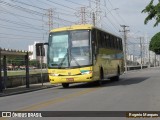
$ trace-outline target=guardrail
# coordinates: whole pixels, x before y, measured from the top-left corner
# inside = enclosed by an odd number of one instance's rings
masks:
[[[141,69],[141,66],[127,66],[127,71],[134,70],[136,70]],[[142,66],[142,69],[144,69],[149,67],[145,65],[146,66]]]
[[[26,85],[26,76],[24,75],[19,75],[15,76],[8,76],[7,79],[6,84],[6,88],[15,87],[19,86]],[[43,73],[42,77],[42,79],[41,80],[41,74],[35,74],[29,75],[29,80],[30,78],[29,84],[43,83],[42,82],[42,80],[43,78],[43,82],[49,82],[48,74],[47,73]]]

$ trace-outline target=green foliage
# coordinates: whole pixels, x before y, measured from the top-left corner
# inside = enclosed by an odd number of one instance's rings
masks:
[[[7,63],[12,65],[15,66],[25,66],[25,59],[22,57],[8,57]],[[30,60],[29,62],[29,66],[33,66],[37,67],[41,66],[39,64],[39,61],[37,60]]]
[[[39,61],[37,60],[30,60],[29,63],[30,66],[33,66],[38,67],[39,65]]]
[[[159,0],[159,4],[158,2],[156,5],[153,4],[154,0],[150,0],[152,1],[146,6],[144,10],[141,11],[144,13],[148,13],[148,16],[145,18],[144,23],[147,24],[149,20],[152,20],[154,18],[156,21],[154,25],[154,27],[158,25],[160,22],[160,4],[160,0]]]
[[[7,61],[8,64],[11,64],[15,66],[20,66],[25,64],[24,58],[20,57],[9,57]]]
[[[158,33],[152,37],[151,41],[150,42],[149,49],[157,54],[160,54],[160,32]]]

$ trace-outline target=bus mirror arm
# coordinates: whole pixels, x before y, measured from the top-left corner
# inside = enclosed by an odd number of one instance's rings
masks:
[[[47,45],[48,47],[49,43],[47,42],[45,43],[43,43],[43,45]]]

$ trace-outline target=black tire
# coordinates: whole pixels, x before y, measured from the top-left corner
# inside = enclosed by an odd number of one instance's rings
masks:
[[[101,86],[102,84],[102,80],[99,80],[95,81],[96,86]]]
[[[111,77],[110,80],[113,81],[119,81],[119,76],[113,76],[115,77]]]
[[[118,66],[117,72],[117,76],[120,76],[120,67]]]
[[[102,84],[102,80],[104,77],[103,73],[103,69],[101,67],[99,80],[96,81],[96,85],[101,86]]]
[[[69,87],[69,83],[62,83],[63,88],[68,88]]]
[[[113,77],[110,78],[111,81],[119,81],[120,71],[120,67],[118,65],[117,71],[117,75]]]

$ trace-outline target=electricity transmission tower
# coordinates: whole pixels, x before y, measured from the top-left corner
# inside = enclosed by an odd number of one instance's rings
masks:
[[[97,26],[101,28],[101,13],[100,0],[95,0],[96,5],[95,18],[95,26]]]
[[[48,21],[49,33],[52,28],[53,30],[53,9],[51,7],[50,9],[48,9],[47,13],[48,19]]]
[[[85,24],[89,23],[89,20],[88,19],[90,16],[89,12],[86,7],[80,7],[77,13],[76,12],[76,17],[77,15],[80,19],[78,23],[81,24]]]

